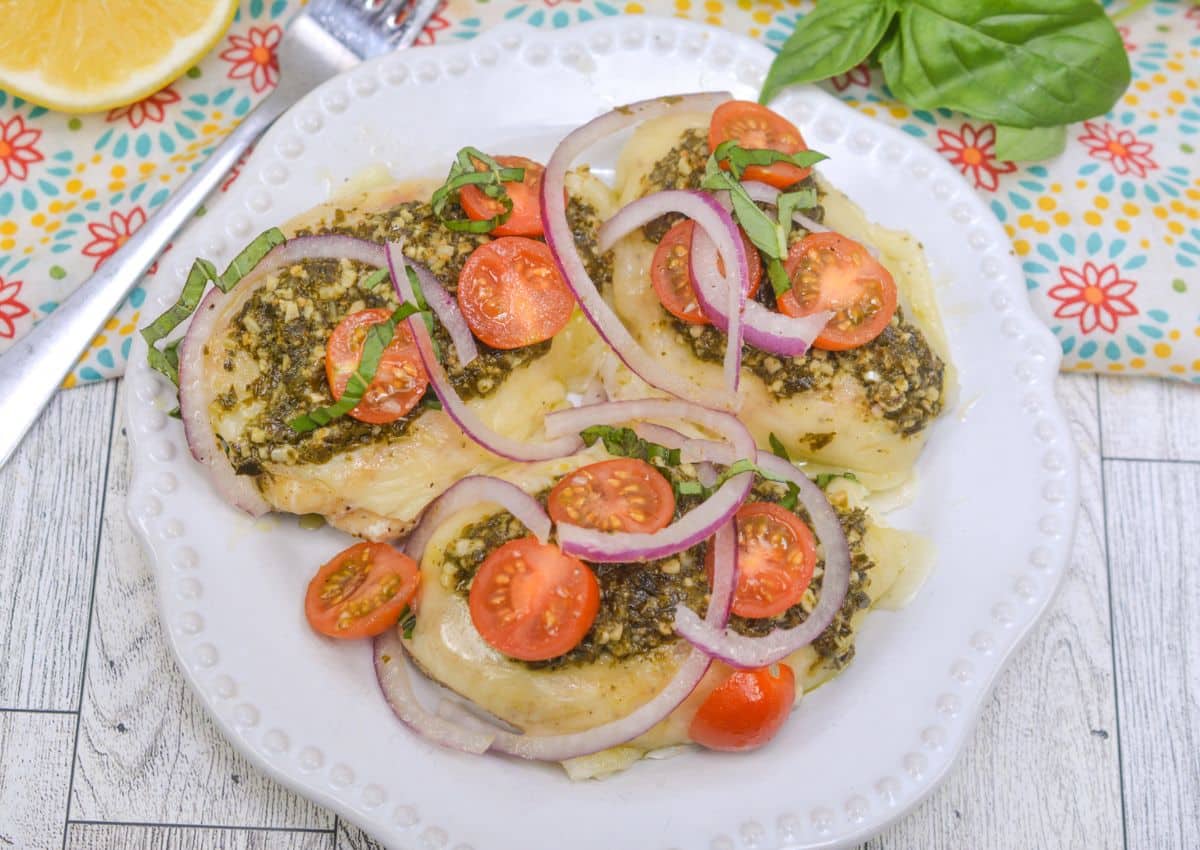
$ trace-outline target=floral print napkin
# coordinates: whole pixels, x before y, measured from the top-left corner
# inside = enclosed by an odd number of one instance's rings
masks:
[[[1157,0],[1121,21],[1136,80],[1112,113],[1072,127],[1068,151],[1050,162],[1026,165],[996,161],[994,127],[945,111],[912,110],[891,100],[878,71],[861,66],[825,84],[831,92],[868,114],[899,127],[943,155],[987,201],[1006,229],[1025,274],[1032,303],[1063,344],[1064,369],[1173,377],[1200,383],[1200,10],[1190,0]],[[179,182],[279,79],[277,49],[287,18],[301,6],[300,0],[243,0],[237,20],[218,48],[174,84],[138,103],[93,116],[75,117],[47,111],[0,91],[0,351],[58,305],[160,206]],[[506,19],[555,29],[619,13],[671,15],[730,28],[777,48],[812,3],[791,0],[445,0],[418,40],[418,45],[461,42]],[[143,314],[144,291],[139,287],[98,337],[67,382],[67,386],[121,375],[135,331],[151,318]],[[238,178],[236,169],[222,189]]]

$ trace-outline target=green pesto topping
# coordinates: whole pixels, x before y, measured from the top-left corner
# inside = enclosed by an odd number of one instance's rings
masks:
[[[564,655],[543,662],[522,662],[532,669],[555,669],[594,662],[605,657],[618,660],[646,653],[679,640],[673,630],[675,607],[681,603],[703,614],[708,602],[708,582],[705,564],[707,543],[702,543],[679,554],[650,562],[621,564],[588,564],[596,575],[601,591],[601,605],[595,621],[579,645]],[[476,571],[489,554],[504,543],[528,535],[527,528],[508,512],[501,512],[466,527],[457,540],[447,546],[443,555],[442,582],[462,596],[467,596]],[[863,552],[862,541],[866,512],[837,508],[853,552],[852,590],[836,620],[815,644],[819,653],[840,669],[853,655],[853,634],[849,621],[854,611],[869,604],[867,572],[873,565]],[[738,632],[758,634],[801,623],[814,606],[824,562],[818,560],[813,586],[799,604],[775,618],[755,622],[736,617],[731,621]],[[778,502],[788,493],[785,486],[759,479],[751,499]],[[692,466],[673,468],[656,464],[678,490],[679,483],[695,480]],[[700,499],[682,495],[677,504],[676,519],[697,504]],[[796,513],[809,522],[801,508]],[[538,498],[544,502],[549,489]]]
[[[648,175],[643,176],[641,183],[641,196],[668,189],[699,190],[705,174],[705,166],[710,155],[707,130],[703,128],[691,128],[684,131],[679,143],[655,164]],[[684,217],[676,214],[661,217],[641,228],[646,238],[655,243],[659,242],[670,227]],[[805,189],[818,190],[814,179],[811,175],[785,191]],[[819,205],[804,212],[814,220],[821,223],[824,216],[824,209]]]

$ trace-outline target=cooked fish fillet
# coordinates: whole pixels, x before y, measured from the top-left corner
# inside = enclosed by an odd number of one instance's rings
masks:
[[[927,436],[927,426],[941,409],[953,381],[945,345],[929,273],[920,245],[908,234],[873,225],[845,195],[823,183],[817,183],[826,225],[878,250],[881,262],[892,272],[900,291],[904,325],[898,322],[861,350],[833,353],[814,351],[789,366],[790,357],[761,358],[761,373],[743,364],[740,416],[764,449],[773,432],[793,456],[830,469],[852,471],[873,490],[897,486],[908,476]],[[649,270],[656,245],[639,230],[614,247],[615,265],[611,302],[635,337],[672,372],[690,376],[698,385],[720,387],[723,383],[721,359],[701,360],[685,337],[701,330],[680,324],[661,306],[650,283]],[[706,153],[708,114],[674,114],[642,125],[621,153],[617,184],[622,205],[662,188],[698,187]],[[614,369],[609,389],[615,397],[636,397],[647,392],[646,385],[623,369]],[[804,386],[794,392],[783,386],[789,373]]]

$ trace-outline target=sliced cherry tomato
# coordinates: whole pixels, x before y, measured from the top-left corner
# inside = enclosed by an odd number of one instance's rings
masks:
[[[495,236],[524,236],[535,237],[544,235],[540,211],[540,192],[544,168],[541,164],[519,156],[496,156],[495,161],[503,167],[524,169],[524,179],[520,182],[505,182],[503,185],[513,205],[512,213],[505,222],[493,228],[490,233]],[[499,201],[489,198],[479,189],[473,186],[466,186],[460,193],[460,201],[467,216],[473,220],[489,220],[499,215],[505,210]],[[477,169],[483,171],[486,167],[480,162]]]
[[[712,116],[709,132],[710,151],[714,151],[723,142],[733,140],[745,149],[769,149],[788,154],[809,150],[800,132],[792,123],[777,113],[756,103],[744,101],[729,101],[716,108]],[[750,166],[744,171],[743,178],[767,183],[778,188],[786,188],[808,177],[812,168],[801,168],[789,163],[779,162],[768,166]],[[727,162],[721,162],[722,168],[728,169]]]
[[[344,550],[323,566],[309,584],[305,601],[305,611],[309,624],[315,631],[334,638],[349,639],[375,636],[396,624],[403,610],[412,600],[419,586],[420,575],[418,566],[412,558],[383,543],[362,542]]]
[[[575,305],[574,296],[564,281],[545,243],[522,237],[502,237],[479,247],[469,256],[460,274],[457,295],[458,303],[473,333],[489,346],[499,349],[515,349],[550,339],[567,324]]]
[[[535,537],[529,536],[508,542],[493,551],[482,563],[472,582],[469,595],[469,609],[473,623],[485,641],[506,655],[526,661],[546,660],[562,655],[578,645],[591,626],[599,609],[600,593],[597,578],[586,565],[553,545],[540,543]]]
[[[689,727],[689,738],[705,747],[723,751],[743,751],[758,748],[772,739],[787,719],[795,700],[795,676],[788,664],[778,664],[768,668],[735,671],[707,697],[698,710]]]
[[[692,324],[705,325],[711,323],[701,310],[695,294],[695,286],[690,270],[690,255],[694,224],[693,220],[683,219],[670,228],[659,243],[653,258],[651,268],[651,282],[664,308],[681,320]],[[758,251],[742,230],[742,237],[747,253],[751,287],[747,297],[753,297],[758,291],[763,275],[763,266]],[[723,260],[718,257],[718,267],[721,273],[725,272]]]
[[[414,408],[428,388],[428,378],[406,325],[398,325],[391,341],[385,350],[374,378],[358,404],[348,413],[352,417],[371,424],[384,424],[398,420]],[[359,363],[369,327],[387,321],[391,313],[383,308],[361,310],[346,317],[337,326],[327,342],[325,363],[328,383],[336,400],[341,398],[352,375]]]
[[[791,247],[784,267],[793,286],[777,300],[781,312],[795,317],[828,310],[836,313],[813,344],[818,348],[837,351],[858,347],[876,338],[889,324],[897,308],[897,289],[892,275],[859,243],[834,232],[811,233]]]
[[[778,505],[767,502],[750,502],[743,505],[736,514],[738,546],[738,582],[732,607],[733,613],[747,618],[763,618],[776,616],[799,602],[810,584],[816,565],[815,539],[811,531],[797,515]],[[710,578],[713,573],[714,548],[710,546],[705,560]]]
[[[588,465],[566,475],[551,491],[547,505],[548,513],[556,523],[564,522],[609,532],[653,533],[669,525],[676,509],[672,486],[660,472],[647,462],[632,458],[619,458]]]

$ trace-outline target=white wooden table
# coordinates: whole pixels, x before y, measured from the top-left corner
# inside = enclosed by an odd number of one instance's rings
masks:
[[[872,850],[1026,850],[1200,847],[1200,388],[1075,375],[1061,379],[1060,392],[1081,449],[1083,500],[1072,565],[1049,614],[1000,681],[971,745],[945,785],[909,817],[866,846]],[[111,383],[62,393],[0,479],[0,847],[20,850],[126,848],[361,850],[378,846],[354,828],[260,775],[220,737],[174,668],[155,613],[153,581],[123,515],[129,465],[119,386]],[[417,827],[411,847],[427,847]]]

